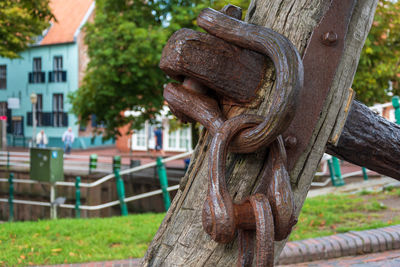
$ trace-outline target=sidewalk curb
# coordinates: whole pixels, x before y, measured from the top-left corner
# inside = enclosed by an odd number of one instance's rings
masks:
[[[329,259],[350,256],[360,255],[398,249],[400,248],[400,225],[395,225],[382,228],[360,231],[351,231],[346,233],[322,237],[289,242],[285,246],[279,258],[278,264],[282,265]]]

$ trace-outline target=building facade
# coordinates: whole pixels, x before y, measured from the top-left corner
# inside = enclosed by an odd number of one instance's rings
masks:
[[[130,126],[127,125],[119,129],[120,135],[116,141],[116,146],[120,152],[143,151],[150,151],[155,149],[156,141],[155,132],[156,128],[160,128],[162,132],[162,149],[166,152],[180,153],[181,152],[192,151],[192,147],[193,143],[192,138],[192,131],[189,125],[175,129],[171,129],[170,123],[173,118],[170,114],[168,106],[164,106],[159,117],[158,115],[155,120],[155,124],[152,124],[148,121],[145,122],[142,129],[138,130],[134,130],[132,134],[128,134]],[[124,116],[132,116],[134,117],[140,115],[134,111],[125,111]]]
[[[42,36],[37,37],[37,42],[28,49],[20,54],[20,58],[14,59],[0,58],[0,116],[6,116],[7,122],[7,133],[8,145],[15,146],[27,146],[33,134],[32,105],[30,98],[31,93],[37,94],[36,113],[37,124],[36,133],[43,129],[48,137],[50,146],[62,146],[61,136],[70,126],[77,137],[73,147],[78,148],[84,148],[96,145],[102,145],[101,138],[93,139],[90,132],[77,125],[77,117],[70,113],[71,105],[68,100],[68,94],[78,89],[82,80],[88,62],[87,49],[83,41],[84,35],[82,28],[85,23],[93,18],[94,12],[94,0],[52,0],[50,5],[56,20],[52,22],[50,27],[44,31]]]

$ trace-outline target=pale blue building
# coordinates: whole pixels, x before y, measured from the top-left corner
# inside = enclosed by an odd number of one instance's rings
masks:
[[[32,104],[29,96],[34,92],[37,96],[36,112],[37,126],[36,133],[43,129],[48,137],[50,146],[62,146],[61,137],[68,127],[71,127],[76,137],[73,148],[86,148],[92,146],[109,144],[111,142],[103,143],[100,136],[92,140],[91,124],[84,127],[79,127],[76,116],[70,113],[71,106],[68,101],[68,94],[78,89],[88,61],[86,50],[83,40],[84,34],[81,30],[86,21],[92,19],[94,10],[94,0],[52,0],[50,5],[57,20],[38,39],[37,43],[20,54],[21,58],[17,59],[0,58],[0,116],[7,116],[7,134],[9,146],[27,146],[33,132],[32,123]]]

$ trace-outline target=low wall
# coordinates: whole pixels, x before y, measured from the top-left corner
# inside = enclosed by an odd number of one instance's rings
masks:
[[[108,181],[98,186],[90,188],[81,188],[81,205],[86,205],[93,206],[110,202],[118,199],[115,182],[115,178]],[[127,197],[155,190],[160,189],[160,185],[157,176],[154,177],[144,176],[140,174],[123,175],[125,187],[125,195]],[[14,183],[14,199],[25,200],[50,202],[50,189],[49,185],[45,183],[35,184],[28,184]],[[19,204],[14,204],[14,217],[16,221],[20,221],[46,219],[50,218],[50,208],[48,207]],[[165,212],[163,203],[162,194],[127,203],[129,213],[156,212]],[[92,211],[81,210],[81,218],[120,216],[120,207],[117,205],[100,210]],[[66,204],[75,204],[75,187],[57,186],[56,197],[66,197]],[[58,218],[70,218],[75,217],[75,213],[74,209],[58,208],[57,212]],[[6,203],[0,203],[0,220],[8,220],[9,214],[9,205]],[[29,172],[25,170],[12,169],[15,179],[29,179]],[[81,182],[89,183],[101,178],[103,174],[95,174],[81,176]],[[8,198],[9,183],[0,183],[0,198]],[[75,182],[75,174],[65,174],[65,181]],[[4,170],[0,170],[0,178],[8,178],[8,172]],[[177,179],[169,180],[169,186],[179,183]],[[176,191],[170,193],[171,199],[175,196]],[[153,171],[150,168],[149,172]]]

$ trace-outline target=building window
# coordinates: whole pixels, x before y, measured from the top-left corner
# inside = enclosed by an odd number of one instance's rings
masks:
[[[29,83],[44,83],[45,81],[45,74],[46,73],[42,72],[42,62],[41,58],[37,57],[39,58],[33,58],[33,71],[29,73]]]
[[[166,150],[185,151],[190,151],[191,149],[191,131],[189,127],[183,127],[185,128],[178,129],[174,131],[170,132],[167,133],[168,139],[168,143],[166,149]]]
[[[61,127],[66,126],[63,119],[64,118],[63,99],[63,94],[53,94],[53,126],[56,127]]]
[[[34,58],[33,61],[33,72],[41,72],[42,68],[42,63],[41,58]]]
[[[168,147],[171,148],[177,148],[177,131],[174,131],[169,133],[168,143]]]
[[[53,70],[58,71],[62,70],[63,68],[63,63],[62,56],[55,56],[53,62]]]
[[[0,65],[0,89],[6,89],[7,85],[7,66],[5,65]]]
[[[12,119],[12,134],[15,136],[22,136],[24,135],[23,130],[23,117],[21,116],[13,116]]]
[[[138,147],[146,147],[146,132],[144,128],[141,129],[136,131],[135,130],[136,137],[137,135],[135,146]]]
[[[49,82],[66,82],[66,71],[63,70],[63,60],[62,56],[55,56],[53,59],[53,71],[49,72]]]
[[[189,144],[191,136],[190,137],[190,133],[191,135],[189,127],[186,127],[179,130],[179,148],[182,149],[190,150]]]
[[[148,121],[146,121],[142,129],[138,130],[134,130],[133,134],[132,135],[131,143],[130,145],[132,150],[140,150],[144,151],[148,149],[147,137],[148,137],[149,130],[149,126]]]

